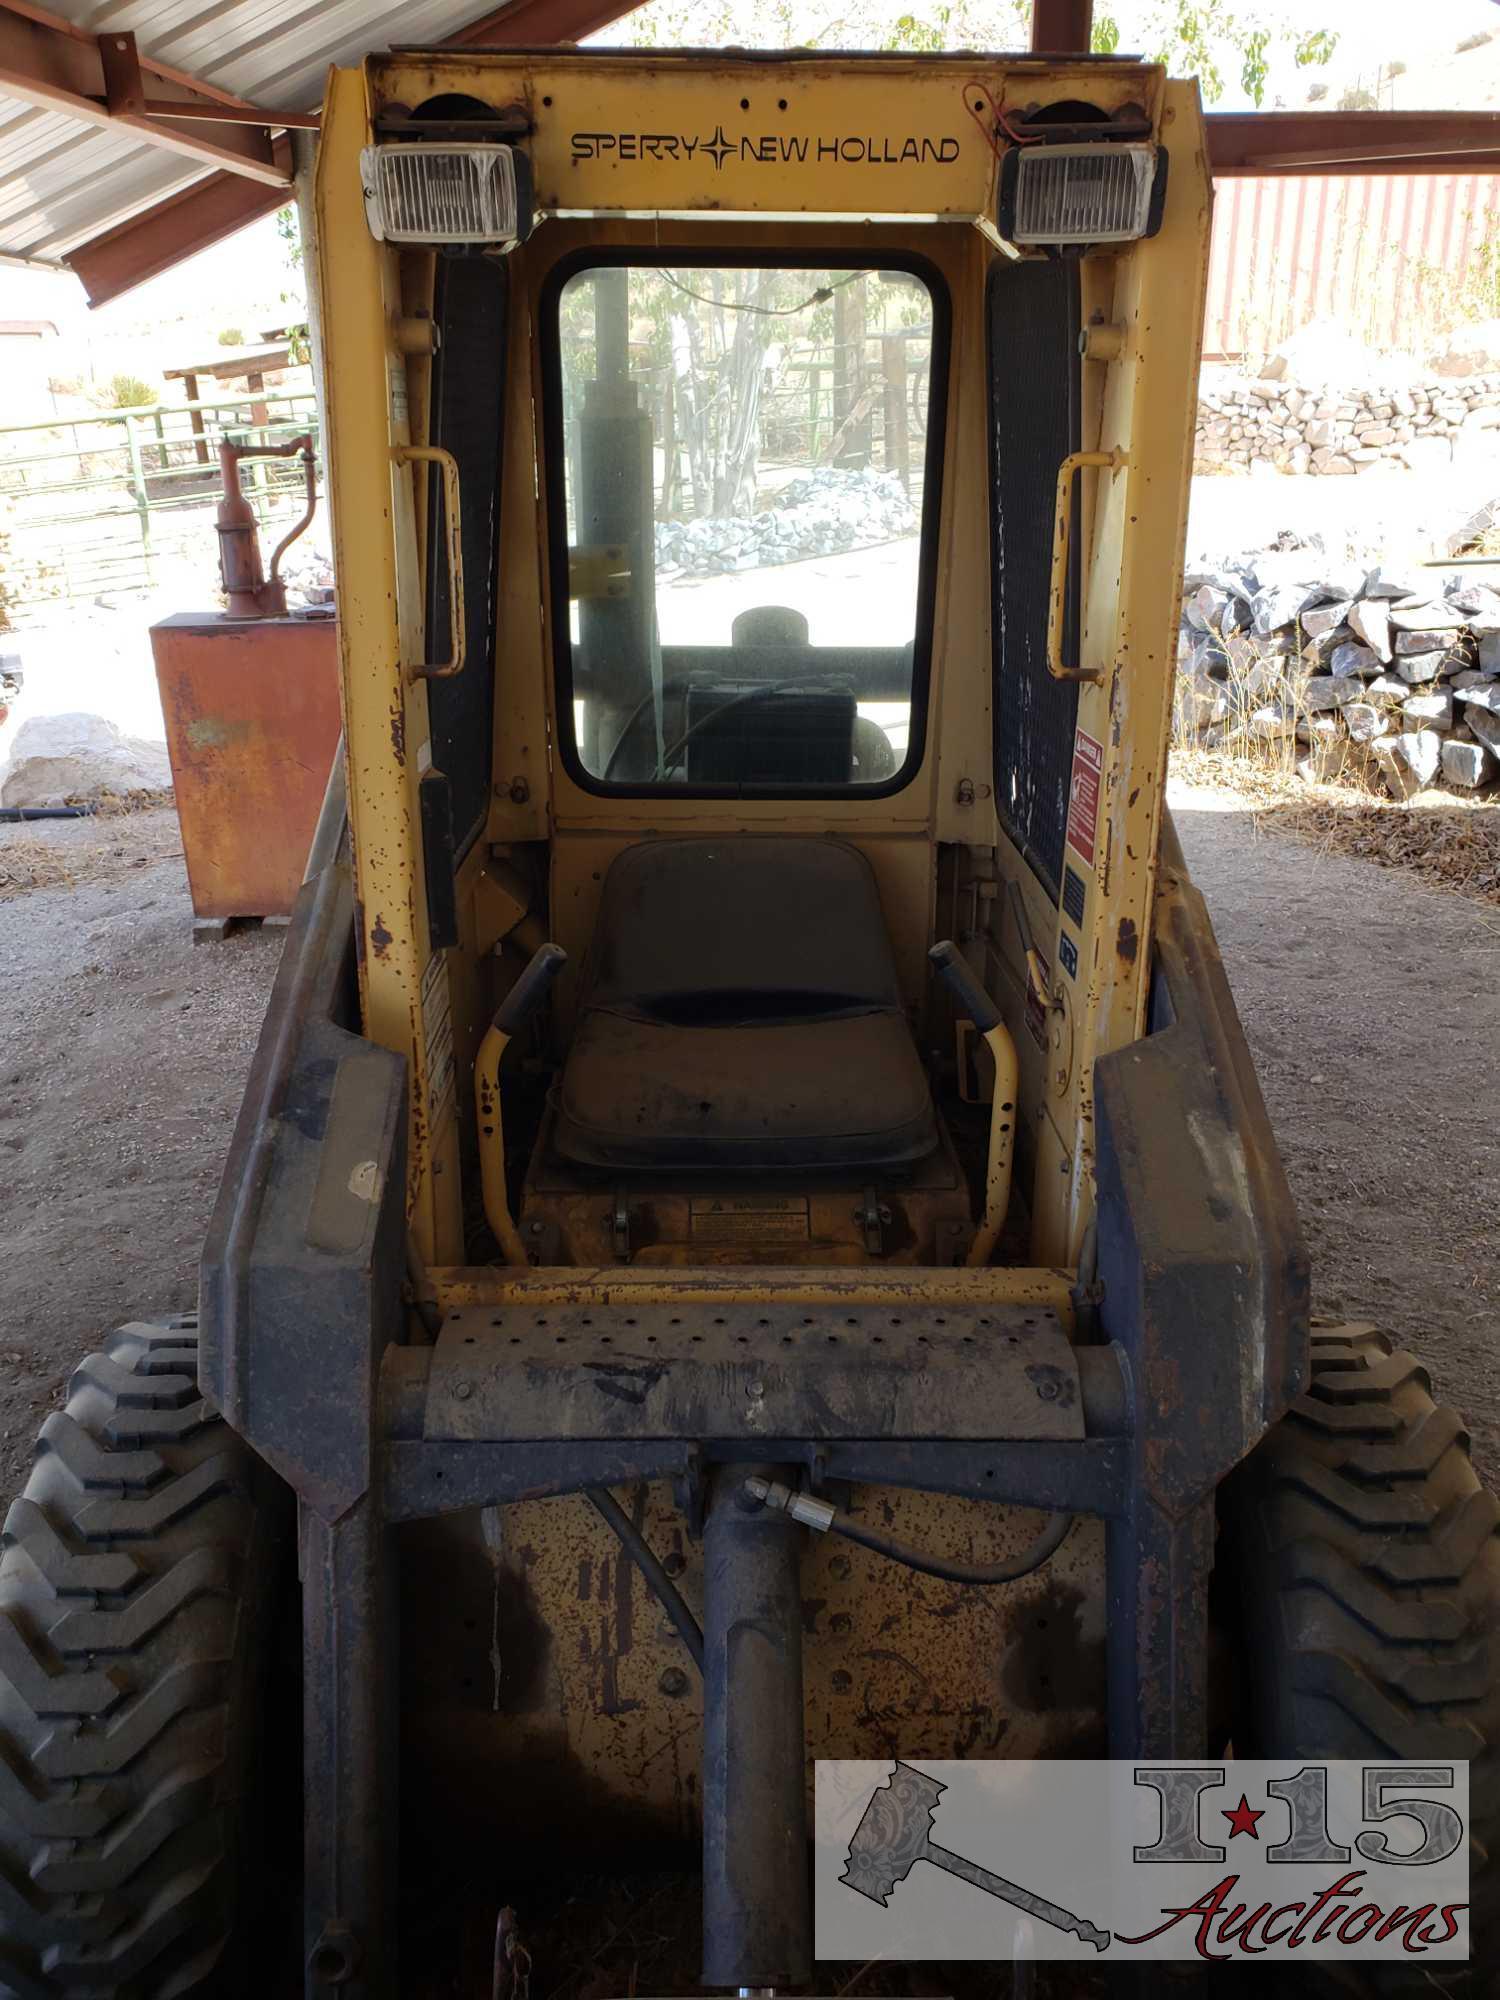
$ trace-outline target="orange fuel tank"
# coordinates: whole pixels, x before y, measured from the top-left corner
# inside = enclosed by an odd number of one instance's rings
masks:
[[[151,637],[194,911],[205,932],[237,919],[286,916],[300,884],[341,727],[334,618],[327,615],[234,620],[214,614],[177,614],[152,626]]]

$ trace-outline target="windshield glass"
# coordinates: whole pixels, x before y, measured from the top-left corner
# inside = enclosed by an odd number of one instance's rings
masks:
[[[585,267],[567,278],[557,294],[557,348],[568,560],[563,716],[573,724],[575,767],[587,781],[629,787],[828,792],[901,783],[917,751],[913,726],[927,652],[925,473],[933,399],[934,301],[926,283],[906,270],[635,264]]]

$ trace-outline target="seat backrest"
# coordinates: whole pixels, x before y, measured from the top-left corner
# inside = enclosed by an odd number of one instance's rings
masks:
[[[605,881],[583,1005],[668,1022],[704,1024],[899,1011],[901,995],[873,872],[860,851],[835,839],[735,836],[720,840],[663,840],[630,847],[614,860]]]

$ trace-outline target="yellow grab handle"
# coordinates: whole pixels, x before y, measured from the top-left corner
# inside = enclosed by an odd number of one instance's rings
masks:
[[[1126,454],[1118,448],[1109,452],[1081,451],[1069,454],[1061,463],[1057,481],[1046,656],[1050,676],[1061,681],[1102,682],[1104,673],[1098,669],[1066,666],[1061,659],[1072,526],[1072,500],[1074,475],[1083,467],[1096,466],[1116,470],[1126,462]]]
[[[1015,1137],[1015,1111],[1019,1080],[1018,1058],[1013,1038],[1002,1021],[982,1034],[991,1052],[995,1068],[983,1218],[965,1259],[970,1268],[988,1265],[1004,1225],[1009,1204]]]
[[[392,455],[398,463],[430,463],[439,466],[444,481],[446,538],[450,588],[450,659],[439,663],[415,663],[407,670],[411,678],[431,679],[452,677],[462,670],[465,660],[465,630],[459,468],[452,454],[438,446],[398,445],[392,447]]]
[[[506,1176],[499,1075],[501,1060],[511,1037],[492,1024],[481,1040],[475,1063],[476,1091],[483,1204],[486,1217],[507,1265],[524,1268],[528,1265],[528,1257],[506,1200]]]

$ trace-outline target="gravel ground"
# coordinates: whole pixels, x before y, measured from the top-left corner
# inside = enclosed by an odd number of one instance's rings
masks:
[[[109,1326],[143,1313],[189,1309],[196,1301],[196,1264],[231,1127],[279,952],[280,930],[248,930],[220,944],[192,946],[190,908],[175,812],[161,808],[116,818],[0,826],[0,882],[16,852],[43,857],[72,880],[0,900],[0,962],[5,968],[5,1003],[0,1018],[0,1255],[0,1490],[10,1494],[24,1481],[35,1430],[64,1387],[67,1372]]]
[[[1494,1058],[1500,1043],[1500,914],[1387,868],[1276,834],[1274,808],[1254,816],[1239,796],[1173,785],[1174,813],[1190,869],[1208,903],[1312,1255],[1315,1307],[1326,1314],[1375,1322],[1419,1353],[1432,1372],[1436,1394],[1462,1411],[1472,1431],[1475,1462],[1488,1484],[1500,1488],[1500,1149]]]

